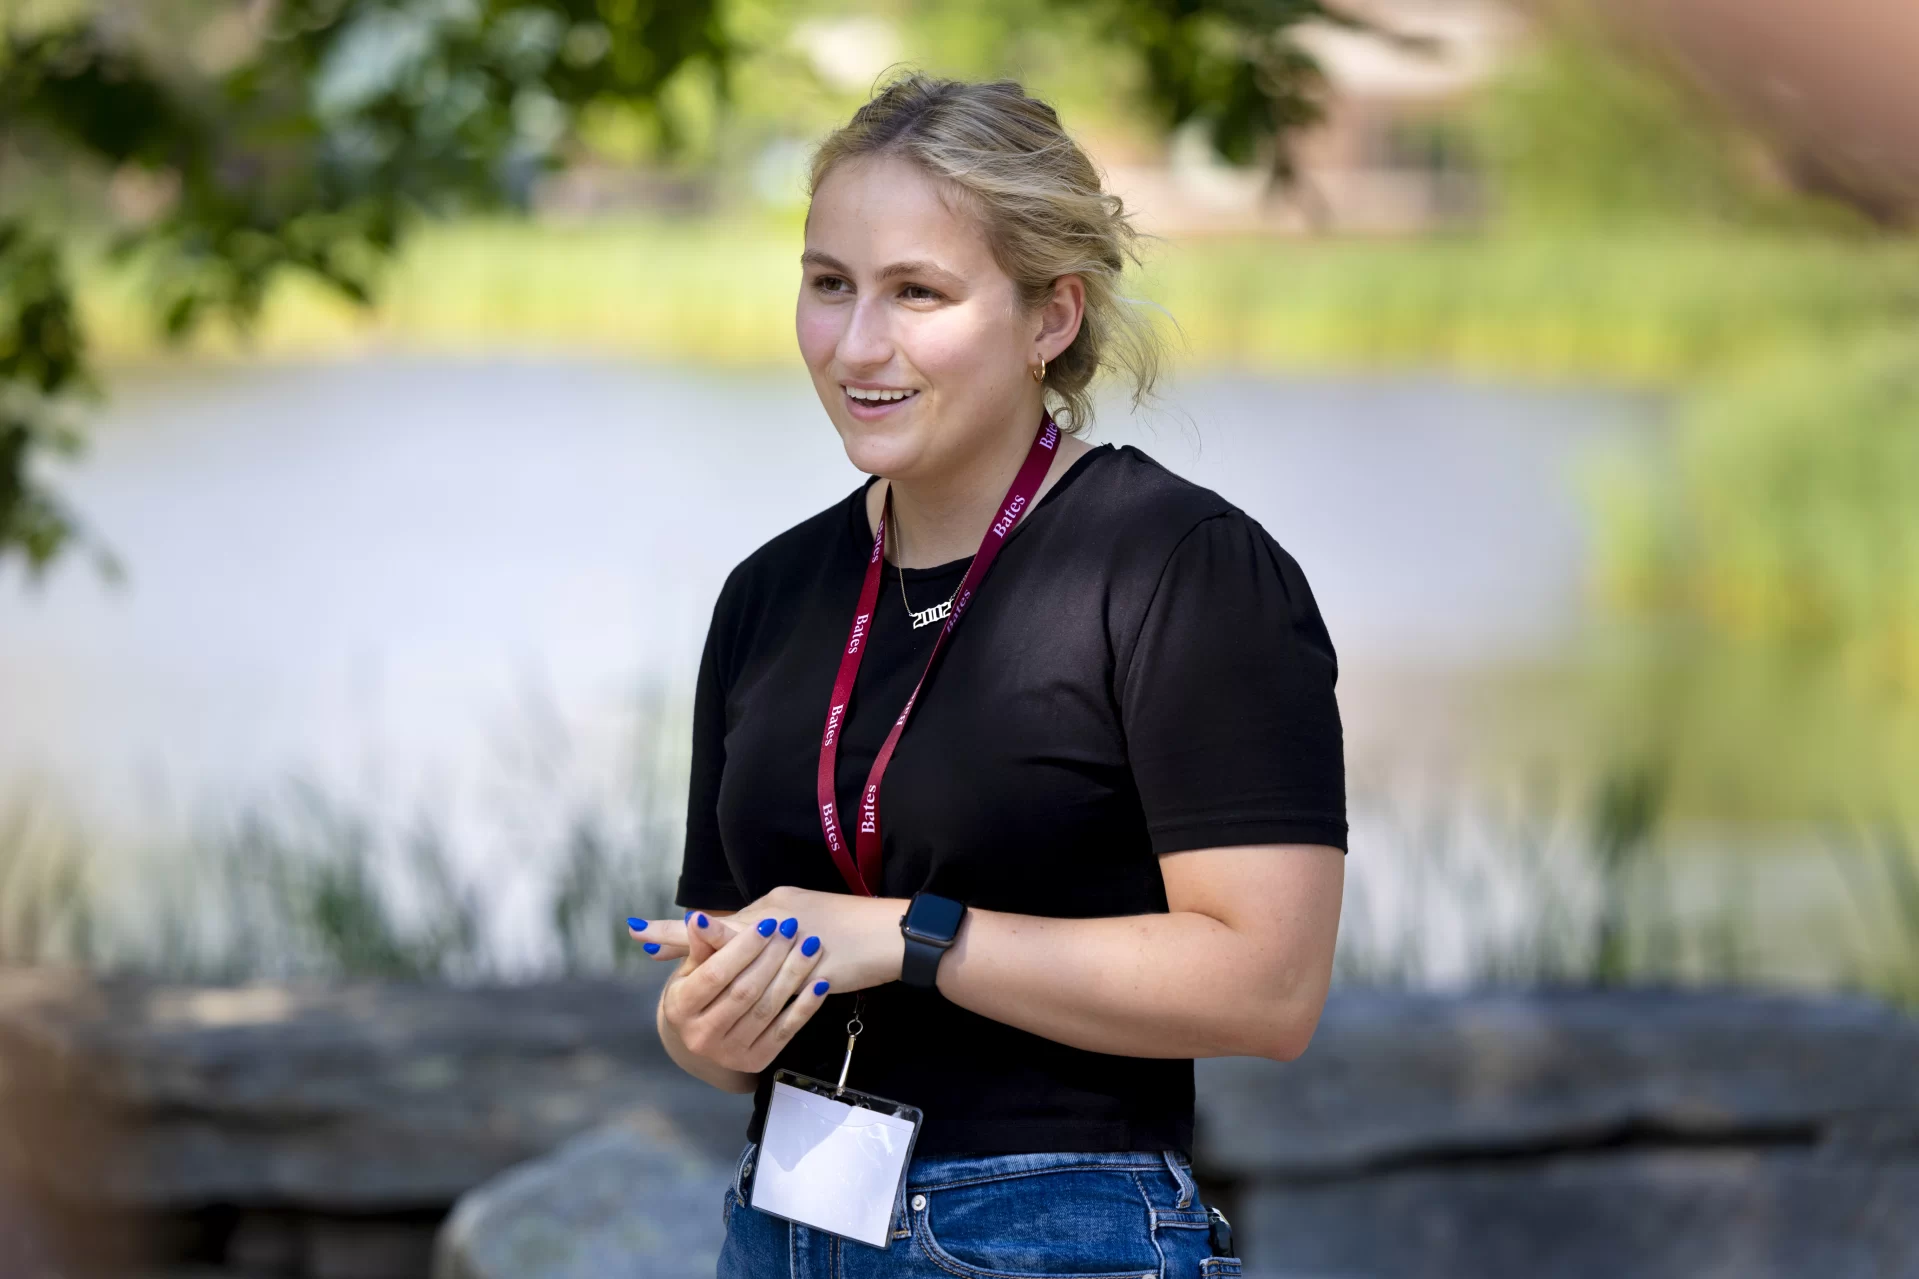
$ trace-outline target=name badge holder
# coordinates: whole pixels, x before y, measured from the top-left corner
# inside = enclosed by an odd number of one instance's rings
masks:
[[[785,1069],[776,1070],[746,1202],[753,1209],[876,1248],[886,1249],[905,1187],[912,1151],[924,1117],[915,1107],[845,1087],[856,1039],[862,1032],[863,995],[856,1002],[838,1081],[832,1084]],[[822,828],[827,847],[851,892],[876,896],[882,845],[878,809],[879,785],[929,675],[1007,536],[1034,499],[1052,461],[1060,433],[1049,412],[1043,413],[1039,431],[956,594],[920,679],[877,754],[863,791],[855,849],[849,849],[839,823],[834,789],[839,731],[849,704],[877,600],[891,500],[889,489],[879,520],[861,594],[828,709],[817,776]]]
[[[912,1152],[923,1117],[917,1108],[845,1087],[853,1049],[863,1026],[858,1008],[848,1024],[847,1049],[837,1084],[783,1069],[776,1072],[746,1202],[756,1210],[876,1248],[887,1248],[904,1190]]]

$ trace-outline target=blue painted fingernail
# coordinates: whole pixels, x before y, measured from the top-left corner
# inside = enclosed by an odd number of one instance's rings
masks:
[[[661,950],[661,945],[657,943],[648,942],[643,944],[643,950],[649,954],[656,954]]]
[[[809,936],[801,945],[802,955],[809,957],[816,953],[820,946],[820,939],[816,936]]]
[[[789,917],[779,923],[779,930],[782,936],[790,939],[797,933],[797,917]]]
[[[813,993],[817,996],[825,994],[829,986],[828,980],[821,980],[816,982],[813,989]]]
[[[702,913],[696,914],[696,926],[704,930],[708,925],[708,918]]]
[[[628,917],[626,922],[629,928],[634,931],[644,931],[647,926],[647,922],[643,919],[635,917]]]
[[[694,911],[689,909],[683,917],[683,923],[691,920],[694,913]]]
[[[777,925],[777,921],[771,918],[761,920],[757,926],[758,933],[763,937],[770,937]]]

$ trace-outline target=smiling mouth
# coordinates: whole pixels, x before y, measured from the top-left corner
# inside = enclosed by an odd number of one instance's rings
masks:
[[[919,392],[915,389],[871,389],[843,386],[843,391],[852,402],[863,406],[876,407],[903,402],[917,396]]]

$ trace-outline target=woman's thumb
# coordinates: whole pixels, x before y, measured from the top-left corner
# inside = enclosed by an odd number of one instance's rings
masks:
[[[690,911],[685,919],[689,950],[689,957],[695,964],[703,962],[722,946],[731,934],[721,921],[700,911]]]

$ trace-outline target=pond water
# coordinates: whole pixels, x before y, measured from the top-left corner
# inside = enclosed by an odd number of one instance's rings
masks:
[[[134,372],[116,378],[84,461],[54,478],[128,572],[112,586],[73,556],[38,587],[0,576],[0,778],[54,790],[104,838],[149,839],[299,775],[392,814],[429,808],[472,857],[516,864],[501,829],[523,833],[630,781],[636,693],[682,705],[713,598],[727,569],[766,538],[841,497],[857,482],[805,377],[553,360],[372,358],[350,363]],[[1158,411],[1137,417],[1109,403],[1093,438],[1139,445],[1169,467],[1219,491],[1260,520],[1306,569],[1342,658],[1341,695],[1355,759],[1453,748],[1475,734],[1469,685],[1476,673],[1552,661],[1581,624],[1588,550],[1579,478],[1593,451],[1645,441],[1657,406],[1641,397],[1408,378],[1355,380],[1209,376],[1170,386]]]

